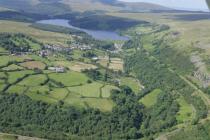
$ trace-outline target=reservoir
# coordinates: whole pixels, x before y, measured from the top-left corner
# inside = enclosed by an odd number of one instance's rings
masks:
[[[43,20],[36,22],[38,23],[54,25],[66,27],[75,29],[85,32],[90,35],[94,38],[98,40],[111,40],[118,41],[116,40],[124,41],[129,40],[129,37],[123,36],[121,36],[117,33],[113,31],[109,31],[97,30],[93,30],[85,29],[73,26],[69,23],[69,20],[63,19],[49,19],[47,20]]]

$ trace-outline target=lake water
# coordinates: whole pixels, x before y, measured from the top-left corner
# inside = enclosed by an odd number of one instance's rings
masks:
[[[124,41],[129,40],[129,38],[125,36],[120,36],[118,33],[110,31],[95,30],[91,30],[79,28],[74,26],[70,25],[68,20],[62,19],[51,19],[47,20],[43,20],[36,22],[38,23],[47,24],[61,26],[75,29],[85,32],[90,35],[94,38],[98,40],[120,40]]]

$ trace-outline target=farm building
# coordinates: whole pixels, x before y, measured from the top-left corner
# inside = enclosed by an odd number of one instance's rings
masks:
[[[66,71],[65,70],[64,67],[49,67],[48,70],[54,71],[58,73],[62,73]]]

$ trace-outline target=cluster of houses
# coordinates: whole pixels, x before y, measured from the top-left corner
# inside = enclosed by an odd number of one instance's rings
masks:
[[[45,45],[44,44],[43,49],[45,49],[53,51],[61,52],[62,51],[69,52],[73,49],[72,48],[62,47],[64,46],[52,45],[47,44],[49,45]]]
[[[54,45],[52,45],[46,44],[48,45],[44,45],[42,50],[39,51],[39,56],[44,57],[48,56],[52,53],[51,52],[57,51],[55,52],[68,52],[66,53],[73,51],[71,50],[77,49],[83,51],[87,50],[91,50],[92,48],[91,46],[83,44],[84,45],[74,44],[70,47],[66,47]]]
[[[52,53],[48,50],[40,50],[39,52],[39,56],[44,57],[48,56]]]
[[[26,53],[26,51],[21,52],[19,51],[10,52],[11,55],[14,56],[20,56],[32,54],[34,51],[33,49],[29,49]]]
[[[78,49],[83,51],[87,50],[91,50],[93,48],[91,46],[84,44],[83,45],[77,44],[73,44],[71,47],[71,49]]]

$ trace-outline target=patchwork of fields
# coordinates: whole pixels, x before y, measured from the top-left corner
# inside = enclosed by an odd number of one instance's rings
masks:
[[[79,61],[78,58],[82,58],[83,52],[78,50],[73,52],[72,56],[74,60],[72,61],[67,60],[66,55],[61,53],[57,53],[55,58],[52,53],[46,57],[42,57],[37,55],[41,46],[33,42],[29,42],[29,46],[34,50],[26,54],[21,54],[16,53],[12,54],[4,48],[0,46],[0,90],[8,94],[13,94],[26,95],[31,98],[35,100],[43,101],[47,103],[54,104],[62,104],[65,106],[74,106],[82,108],[96,108],[102,111],[111,111],[114,104],[110,98],[112,90],[119,90],[119,88],[112,84],[108,82],[101,80],[94,80],[87,76],[83,71],[86,70],[95,70],[99,68],[91,62],[91,58],[85,58],[88,63]],[[48,69],[51,68],[63,68],[65,71],[59,72]],[[105,72],[105,69],[98,69],[101,71]],[[96,55],[97,54],[101,52],[96,51]],[[119,59],[115,61],[119,61],[123,61]],[[17,46],[21,46],[18,43]]]
[[[108,111],[112,110],[113,102],[109,99],[112,89],[119,89],[116,87],[103,82],[98,82],[96,81],[92,83],[88,83],[88,80],[92,80],[84,74],[79,72],[69,70],[63,73],[58,73],[43,69],[46,67],[43,62],[37,60],[35,61],[27,61],[26,63],[24,57],[18,57],[18,63],[7,66],[6,64],[14,58],[10,56],[3,59],[7,61],[4,61],[1,65],[0,80],[1,78],[1,87],[0,85],[1,90],[9,94],[24,94],[36,100],[41,100],[45,102],[51,103],[55,103],[62,102],[66,105],[73,105],[83,107],[89,107],[98,108],[104,111]],[[42,72],[38,72],[34,69],[42,70]]]

